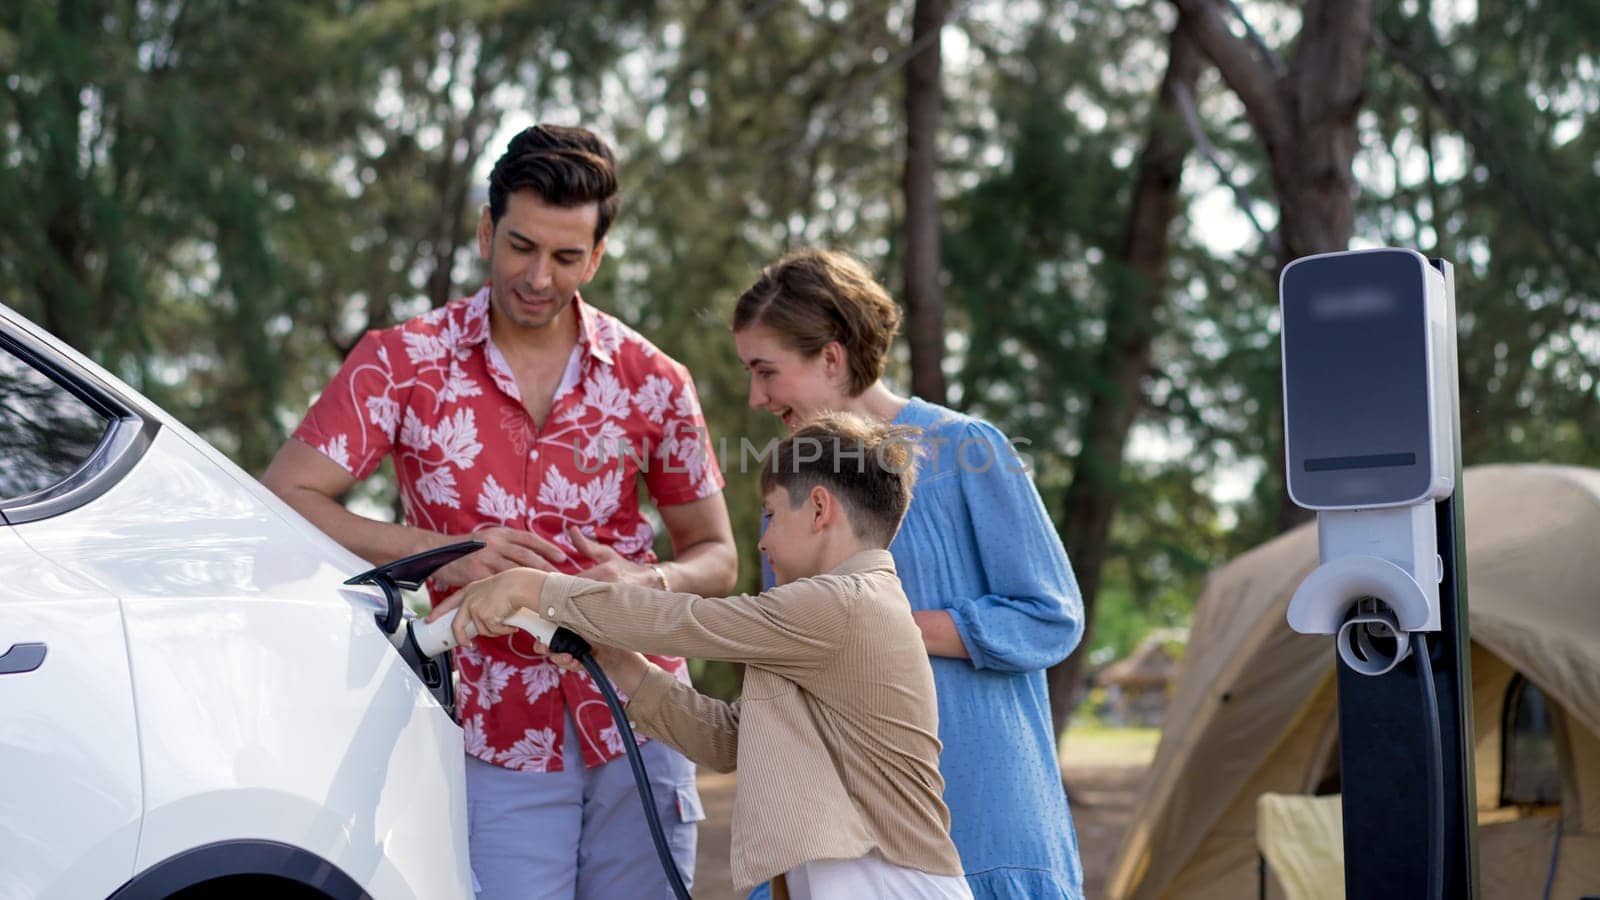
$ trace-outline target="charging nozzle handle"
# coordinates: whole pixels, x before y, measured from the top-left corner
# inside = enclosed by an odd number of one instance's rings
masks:
[[[453,610],[438,619],[431,622],[418,619],[412,621],[410,627],[419,649],[425,656],[434,656],[458,646],[451,626],[458,611]],[[551,623],[530,610],[519,609],[504,621],[529,633],[548,646],[559,632],[571,633]],[[557,652],[576,652],[568,650],[560,650]]]

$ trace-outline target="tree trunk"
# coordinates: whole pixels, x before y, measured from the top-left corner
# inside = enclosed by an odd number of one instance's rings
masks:
[[[904,260],[904,297],[907,314],[906,331],[910,350],[913,393],[937,404],[946,400],[946,383],[942,370],[943,333],[941,285],[940,220],[935,181],[941,96],[940,81],[941,58],[939,33],[945,17],[945,0],[917,0],[914,11],[912,43],[915,50],[906,67],[906,91],[907,153],[903,182],[906,205],[906,248]]]
[[[1351,165],[1357,145],[1356,121],[1365,95],[1365,65],[1371,42],[1372,0],[1307,0],[1293,58],[1286,71],[1260,42],[1236,36],[1229,25],[1230,5],[1223,0],[1174,0],[1179,9],[1193,19],[1197,41],[1245,107],[1247,117],[1267,156],[1279,210],[1279,269],[1301,256],[1347,249],[1353,228],[1356,188]],[[1277,527],[1284,531],[1310,517],[1288,500],[1284,479],[1282,452],[1268,460],[1278,489]],[[1281,419],[1269,444],[1282,449]]]
[[[89,286],[92,280],[89,258],[90,245],[86,231],[85,200],[92,188],[79,164],[85,83],[79,76],[83,66],[63,64],[43,85],[38,101],[17,103],[18,126],[24,134],[34,133],[41,148],[39,167],[51,189],[42,195],[48,199],[44,208],[37,210],[43,225],[43,247],[49,258],[30,268],[28,280],[39,307],[37,314],[46,330],[83,352],[92,352],[96,334],[90,321]],[[92,10],[84,3],[63,3],[55,12],[58,22],[53,26],[69,37],[66,43],[86,43],[96,28]],[[27,302],[25,297],[7,299],[11,302]]]
[[[1119,280],[1122,294],[1108,306],[1106,334],[1095,368],[1101,378],[1093,387],[1060,525],[1083,598],[1085,628],[1078,650],[1048,672],[1052,717],[1057,736],[1063,732],[1078,698],[1080,674],[1090,646],[1095,602],[1110,544],[1109,533],[1119,494],[1127,437],[1144,401],[1142,381],[1148,370],[1157,317],[1164,300],[1170,228],[1178,210],[1182,167],[1192,142],[1179,112],[1178,95],[1185,91],[1192,96],[1204,61],[1182,15],[1169,40],[1169,60],[1138,164],[1137,178],[1119,259],[1127,275]]]

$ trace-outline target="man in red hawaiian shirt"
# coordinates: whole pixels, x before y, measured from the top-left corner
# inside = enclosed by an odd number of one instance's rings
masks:
[[[688,371],[616,319],[586,304],[577,294],[601,263],[617,204],[614,162],[609,146],[587,130],[539,125],[518,133],[494,168],[477,238],[491,281],[478,292],[398,326],[366,333],[262,477],[297,512],[374,564],[452,543],[469,534],[488,546],[438,571],[430,583],[435,618],[456,604],[455,589],[515,565],[715,595],[732,590],[737,555],[696,392]],[[520,632],[506,638],[480,639],[458,651],[460,714],[465,734],[471,859],[481,898],[666,896],[666,881],[657,864],[614,722],[588,676],[559,670]],[[681,870],[692,876],[699,804],[690,763],[655,741],[643,746],[661,814]],[[404,526],[376,521],[347,511],[336,499],[375,470],[384,455],[393,455],[405,512]],[[651,551],[655,532],[639,510],[637,484],[642,479],[675,546],[674,560],[660,564]],[[682,659],[657,660],[687,682]]]

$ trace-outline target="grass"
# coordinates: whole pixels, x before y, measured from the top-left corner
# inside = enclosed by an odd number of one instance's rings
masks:
[[[1154,757],[1160,734],[1159,729],[1140,727],[1114,728],[1095,722],[1081,722],[1075,719],[1068,729],[1062,744],[1059,758],[1061,765],[1069,767],[1114,767],[1147,765]]]

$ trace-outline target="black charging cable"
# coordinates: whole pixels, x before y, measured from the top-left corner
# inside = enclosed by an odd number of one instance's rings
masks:
[[[1441,720],[1430,654],[1424,633],[1419,631],[1411,634],[1420,677],[1419,681],[1426,718],[1424,733],[1425,743],[1425,762],[1429,787],[1429,838],[1428,897],[1437,900],[1443,897],[1445,805]]]
[[[613,685],[593,658],[592,649],[586,640],[563,626],[557,629],[548,644],[550,652],[569,654],[578,660],[599,688],[614,719],[626,752],[644,809],[646,821],[661,864],[676,898],[680,900],[692,900],[671,853],[658,813],[648,774],[631,727]]]

